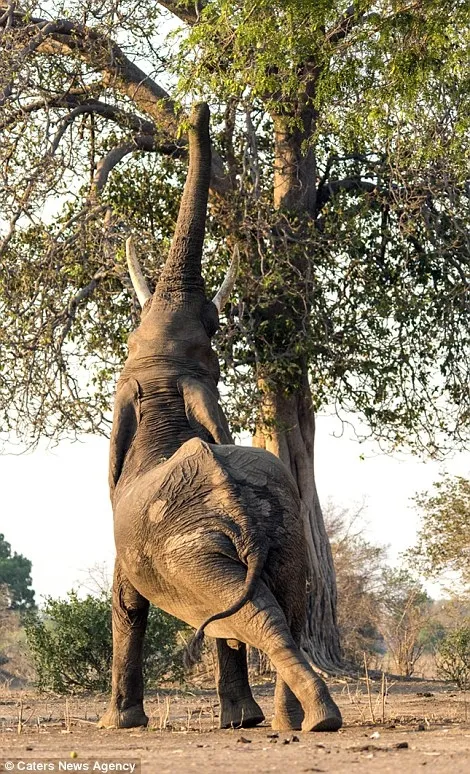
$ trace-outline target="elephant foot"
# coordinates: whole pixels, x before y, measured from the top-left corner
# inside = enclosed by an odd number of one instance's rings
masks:
[[[302,731],[329,732],[337,731],[342,725],[342,717],[339,709],[330,696],[323,701],[318,703],[311,709],[306,712],[301,728]]]
[[[251,697],[246,699],[234,700],[224,699],[220,698],[220,713],[219,726],[221,729],[234,728],[250,728],[255,726],[264,721],[265,717],[259,705]]]
[[[148,718],[145,713],[141,705],[135,705],[120,711],[116,706],[111,706],[97,723],[97,727],[106,729],[117,728],[129,728],[147,726],[148,722]]]

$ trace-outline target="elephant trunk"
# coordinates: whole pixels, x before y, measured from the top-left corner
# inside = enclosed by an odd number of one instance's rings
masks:
[[[155,296],[165,296],[169,293],[186,293],[194,291],[204,292],[204,284],[201,272],[201,262],[205,228],[205,224],[211,169],[211,151],[209,131],[209,108],[204,102],[194,106],[190,116],[189,139],[189,168],[180,206],[175,232],[167,259],[155,289]]]

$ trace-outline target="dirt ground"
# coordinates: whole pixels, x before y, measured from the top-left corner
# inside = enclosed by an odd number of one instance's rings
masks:
[[[331,684],[331,690],[343,713],[345,726],[339,733],[272,733],[268,722],[253,730],[217,730],[218,706],[215,692],[201,689],[160,691],[147,696],[146,709],[151,721],[148,729],[101,731],[94,724],[106,705],[106,696],[88,696],[65,699],[45,697],[31,692],[0,689],[0,771],[121,771],[139,774],[139,768],[132,769],[131,762],[140,764],[142,774],[160,774],[184,772],[251,774],[274,772],[293,774],[300,772],[368,773],[372,772],[410,774],[421,772],[456,774],[470,773],[470,730],[465,697],[444,683],[400,682],[391,683],[383,707],[379,684],[374,684],[369,699],[364,684]],[[254,685],[254,693],[269,719],[273,709],[273,686],[269,683]],[[54,760],[54,768],[39,765]]]

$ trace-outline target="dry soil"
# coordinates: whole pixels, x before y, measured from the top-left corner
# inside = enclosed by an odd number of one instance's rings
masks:
[[[32,692],[4,690],[0,692],[0,770],[23,771],[120,771],[108,765],[132,761],[140,763],[142,774],[159,774],[189,772],[248,774],[266,772],[293,774],[300,772],[368,773],[372,772],[408,774],[423,772],[454,774],[470,774],[470,730],[465,697],[444,683],[400,682],[391,683],[383,706],[379,685],[374,683],[370,699],[363,683],[345,685],[337,683],[330,686],[343,713],[345,727],[338,733],[272,733],[268,722],[253,730],[218,730],[218,707],[215,693],[210,690],[162,691],[148,695],[145,705],[151,721],[148,729],[101,731],[94,724],[106,705],[106,697],[93,695],[68,699],[45,697]],[[269,719],[273,708],[273,686],[265,682],[254,687],[254,693]],[[54,769],[37,767],[54,759]],[[12,759],[14,767],[4,764]]]

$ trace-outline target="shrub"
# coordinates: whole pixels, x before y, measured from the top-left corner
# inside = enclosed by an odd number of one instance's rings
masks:
[[[378,629],[380,619],[381,575],[386,558],[385,546],[373,545],[365,539],[366,525],[363,519],[362,506],[352,512],[329,503],[324,511],[325,525],[330,542],[335,567],[338,602],[337,616],[345,659],[353,664],[362,665],[365,652],[370,663],[370,657],[377,657],[383,650],[383,639]]]
[[[470,683],[470,626],[467,624],[448,633],[439,644],[436,656],[436,663],[439,676],[454,681],[461,690],[469,689]]]
[[[388,649],[392,656],[399,674],[409,677],[413,674],[417,663],[431,640],[433,628],[433,623],[431,619],[431,611],[432,601],[419,581],[406,568],[384,568],[382,575],[383,590],[382,595],[382,611],[381,630]]]
[[[32,611],[25,616],[26,636],[37,674],[37,685],[42,690],[50,690],[63,694],[82,690],[109,691],[111,682],[112,648],[111,605],[111,595],[105,592],[98,596],[89,595],[80,599],[75,591],[70,591],[66,599],[54,599],[48,596],[42,612]],[[147,682],[166,676],[174,680],[182,676],[182,664],[181,649],[177,644],[177,633],[184,628],[182,623],[156,608],[150,607],[143,657],[144,676]]]
[[[27,610],[35,607],[34,592],[32,588],[31,570],[32,562],[22,555],[15,552],[12,553],[10,544],[6,541],[3,534],[0,534],[0,582],[2,599],[6,598],[8,608],[12,610]]]

